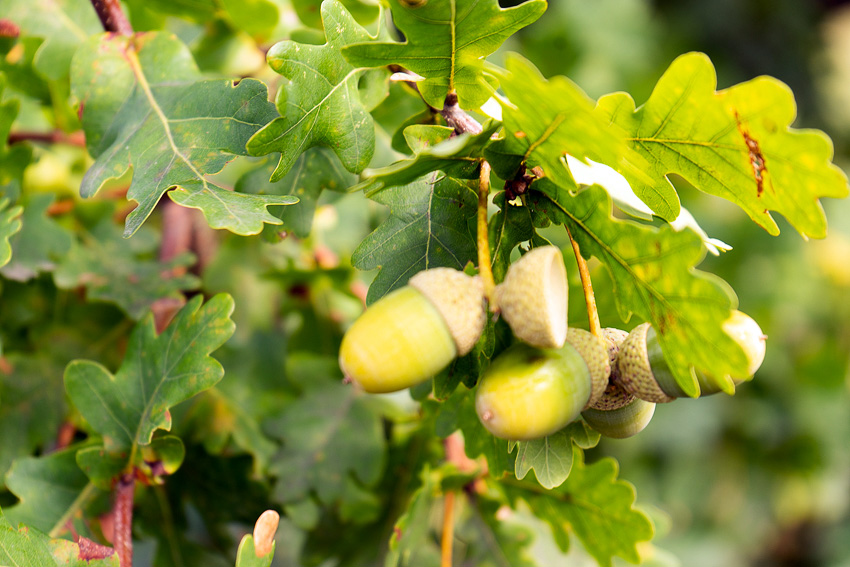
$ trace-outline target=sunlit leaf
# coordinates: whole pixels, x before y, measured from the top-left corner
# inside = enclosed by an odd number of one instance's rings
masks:
[[[246,141],[275,115],[265,85],[255,79],[245,79],[237,83],[227,80],[203,80],[187,48],[172,36],[160,32],[129,36],[108,35],[90,39],[76,54],[72,66],[72,93],[79,99],[88,150],[97,159],[84,176],[80,191],[84,197],[93,196],[108,180],[120,177],[128,168],[133,167],[133,180],[126,197],[139,203],[127,217],[124,235],[131,236],[147,218],[163,194],[173,188],[172,199],[185,206],[201,208],[211,226],[243,234],[257,234],[265,223],[279,224],[280,220],[266,212],[267,205],[293,203],[292,198],[238,194],[213,184],[205,176],[218,172],[237,155],[245,155]]]
[[[707,56],[696,52],[678,57],[660,79],[648,101],[636,111],[633,99],[624,92],[600,98],[597,114],[603,119],[618,125],[626,131],[628,145],[648,160],[651,184],[623,171],[635,191],[657,214],[671,221],[678,215],[679,200],[666,175],[676,173],[704,192],[722,197],[740,206],[753,220],[773,235],[780,231],[769,211],[778,211],[804,236],[823,238],[826,233],[826,221],[819,197],[847,197],[847,177],[831,161],[833,153],[832,143],[826,135],[816,130],[797,130],[789,127],[797,115],[793,95],[786,85],[771,77],[760,77],[717,92],[715,71]]]
[[[407,39],[404,43],[386,42],[352,45],[343,49],[344,56],[355,66],[379,67],[397,64],[425,78],[417,86],[425,101],[434,108],[442,109],[447,94],[456,90],[460,106],[467,109],[477,108],[490,97],[491,87],[486,83],[493,82],[492,75],[487,74],[484,67],[484,58],[496,51],[508,37],[537,20],[547,8],[544,0],[530,0],[512,8],[502,9],[496,0],[451,0],[424,2],[407,2],[400,0],[392,0],[390,4],[394,23]]]
[[[390,208],[390,217],[362,242],[352,255],[352,264],[362,270],[382,268],[369,288],[367,301],[371,303],[393,290],[406,284],[410,277],[422,270],[437,267],[449,267],[461,270],[470,261],[475,262],[476,252],[474,233],[470,226],[476,215],[477,198],[470,186],[461,181],[445,176],[440,172],[435,172],[409,185],[387,189],[375,195],[374,199]]]
[[[582,421],[578,421],[553,434],[542,438],[529,441],[522,441],[515,444],[518,448],[515,465],[515,474],[518,479],[522,479],[533,469],[539,484],[548,490],[561,485],[569,476],[573,465],[573,445],[581,449],[587,449],[595,447],[601,436]]]
[[[337,0],[326,0],[322,5],[322,16],[326,29],[327,43],[319,46],[286,41],[275,44],[268,53],[268,60],[271,67],[286,78],[277,96],[277,106],[281,115],[255,134],[248,143],[248,151],[253,155],[263,155],[273,152],[281,152],[281,159],[271,178],[274,182],[280,179],[290,170],[301,153],[315,145],[332,148],[346,169],[356,173],[362,171],[372,159],[375,142],[374,121],[359,97],[358,82],[363,70],[355,68],[343,59],[339,50],[347,44],[371,40],[367,31],[358,24]]]

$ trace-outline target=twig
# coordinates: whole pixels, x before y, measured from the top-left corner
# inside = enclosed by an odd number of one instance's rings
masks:
[[[20,28],[13,22],[9,20],[5,19],[0,19],[0,37],[13,38],[17,38],[20,33]]]
[[[105,31],[117,33],[121,35],[129,36],[133,34],[133,30],[121,7],[119,0],[91,0],[92,5],[101,21]]]
[[[479,134],[483,131],[482,126],[473,118],[458,106],[458,98],[455,93],[451,93],[446,97],[443,108],[439,112],[449,126],[455,129],[456,134],[469,133],[474,135]]]
[[[568,227],[565,225],[566,230],[570,239],[577,263],[584,293],[589,323],[590,332],[597,337],[601,337],[601,327],[597,309],[589,271],[587,264],[581,253],[578,243],[573,237]]]
[[[112,511],[113,515],[114,533],[113,544],[118,554],[120,567],[132,567],[133,558],[132,535],[133,504],[135,484],[135,476],[131,472],[121,478],[117,485],[116,496]]]
[[[60,130],[55,130],[50,132],[33,132],[25,131],[11,132],[8,137],[8,141],[9,145],[26,141],[43,142],[53,144],[64,144],[82,147],[86,145],[84,132],[78,131],[67,133]]]
[[[452,567],[452,560],[454,533],[454,514],[455,494],[455,490],[449,490],[444,496],[443,530],[441,540],[441,567]]]
[[[495,284],[492,268],[489,246],[488,223],[487,213],[490,182],[490,165],[486,160],[482,160],[479,177],[478,203],[477,210],[477,239],[479,274],[482,279],[484,287],[484,293],[489,303],[491,312],[498,313],[498,308],[494,298]]]

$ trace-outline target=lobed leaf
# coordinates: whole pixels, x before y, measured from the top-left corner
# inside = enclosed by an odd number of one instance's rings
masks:
[[[534,187],[543,191],[545,197],[536,193],[536,207],[547,212],[554,221],[565,224],[579,244],[583,255],[598,258],[611,274],[614,287],[613,292],[621,318],[627,322],[633,312],[643,320],[650,321],[656,332],[665,358],[679,385],[687,395],[698,396],[699,388],[691,366],[713,375],[745,375],[747,366],[746,356],[740,346],[728,335],[723,332],[721,325],[736,305],[735,292],[719,277],[693,268],[704,258],[705,251],[701,238],[690,229],[677,231],[667,224],[659,228],[613,218],[610,198],[602,188],[594,186],[573,197],[544,179],[535,183]]]
[[[109,454],[119,454],[131,461],[140,447],[151,444],[154,431],[158,429],[171,430],[171,418],[169,408],[212,386],[222,378],[223,368],[209,354],[224,343],[234,331],[234,325],[229,317],[234,307],[232,298],[225,294],[219,294],[202,305],[200,295],[194,298],[180,310],[166,329],[156,336],[152,315],[146,316],[135,328],[131,335],[123,363],[115,376],[96,362],[78,360],[69,363],[65,371],[65,387],[74,405],[95,431],[103,437],[105,448]]]
[[[317,145],[332,148],[346,169],[355,173],[362,171],[372,159],[375,142],[374,121],[361,100],[357,85],[363,70],[354,68],[339,54],[344,45],[371,40],[369,33],[355,21],[338,0],[325,0],[322,5],[322,17],[326,29],[327,43],[319,46],[287,41],[277,43],[268,51],[269,66],[288,80],[282,86],[277,96],[277,108],[281,115],[261,129],[248,141],[247,148],[252,155],[263,155],[273,152],[281,152],[280,162],[270,178],[276,182],[288,173],[301,153]]]
[[[375,195],[374,200],[390,207],[390,217],[362,242],[352,255],[352,264],[361,270],[381,269],[370,286],[366,301],[371,303],[393,290],[406,284],[410,277],[422,270],[437,267],[449,267],[462,270],[467,263],[476,261],[477,250],[473,230],[469,227],[476,217],[477,197],[468,184],[444,175],[440,172],[434,172],[408,185],[387,189]]]
[[[513,443],[508,446],[512,451],[514,446],[518,447],[515,464],[515,474],[518,479],[522,479],[533,469],[538,482],[546,489],[551,489],[561,485],[569,476],[573,466],[573,446],[580,449],[588,449],[596,446],[601,436],[582,421],[578,421],[551,435],[538,439]]]
[[[19,232],[22,226],[21,217],[24,211],[23,207],[17,206],[11,206],[8,200],[4,198],[0,200],[0,267],[5,266],[10,260],[12,256],[12,248],[10,244],[9,239]]]
[[[729,200],[743,209],[752,220],[774,235],[780,231],[769,211],[778,211],[805,237],[823,238],[826,234],[826,221],[819,197],[839,198],[848,196],[847,178],[832,162],[833,150],[830,139],[820,131],[790,129],[796,114],[794,96],[786,85],[771,77],[761,77],[716,92],[716,73],[708,57],[697,52],[678,57],[660,79],[647,102],[636,110],[633,99],[626,93],[609,94],[598,101],[597,116],[624,129],[628,146],[647,160],[645,171],[651,179],[641,179],[627,171],[622,171],[636,193],[657,214],[671,222],[679,214],[679,199],[667,176],[672,173],[678,174],[702,191]]]
[[[84,177],[79,191],[85,197],[93,196],[108,180],[120,177],[132,166],[134,175],[127,196],[139,204],[127,217],[124,235],[129,238],[143,224],[165,191],[177,188],[169,194],[175,202],[201,209],[211,225],[241,234],[256,234],[262,230],[263,223],[280,224],[280,220],[268,213],[266,207],[273,204],[292,204],[291,198],[235,194],[210,182],[206,176],[217,173],[231,160],[246,153],[245,144],[258,129],[272,119],[275,110],[267,100],[267,89],[262,82],[246,78],[237,83],[227,80],[203,80],[187,48],[171,35],[150,32],[127,37],[111,34],[92,38],[80,48],[72,63],[72,93],[79,101],[88,150],[96,160]]]
[[[6,278],[18,281],[27,281],[36,277],[40,272],[51,271],[55,268],[57,260],[67,253],[71,245],[71,236],[69,231],[55,222],[46,212],[54,199],[54,194],[36,194],[31,197],[25,206],[19,220],[21,225],[20,230],[10,238],[12,252],[10,261],[0,269],[0,273]]]
[[[397,64],[423,77],[417,86],[425,102],[436,109],[441,109],[449,92],[457,92],[460,107],[468,109],[479,108],[490,96],[494,79],[484,68],[484,58],[496,51],[508,37],[537,20],[548,6],[544,0],[530,0],[511,8],[501,8],[496,0],[449,0],[425,2],[408,2],[401,0],[390,0],[394,24],[404,35],[406,42],[375,42],[355,44],[346,47],[341,51],[351,64],[358,66],[377,67]]]
[[[612,458],[605,458],[591,465],[584,465],[581,449],[574,448],[572,472],[569,477],[561,486],[545,492],[528,483],[505,483],[504,488],[510,500],[514,502],[519,499],[525,500],[538,516],[550,525],[557,544],[564,552],[568,549],[570,532],[578,536],[586,550],[604,567],[611,567],[613,556],[619,556],[635,564],[640,560],[636,547],[639,542],[652,539],[654,528],[647,516],[634,508],[635,492],[633,485],[617,479],[617,464]]]

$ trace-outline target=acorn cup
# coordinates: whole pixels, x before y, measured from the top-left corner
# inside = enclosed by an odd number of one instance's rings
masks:
[[[602,395],[595,402],[591,404],[591,408],[605,411],[616,410],[629,404],[636,398],[621,388],[618,383],[619,370],[616,363],[617,357],[619,353],[621,344],[627,338],[629,333],[623,330],[614,328],[602,328],[602,337],[606,344],[610,367],[610,373],[607,385]]]
[[[483,425],[495,436],[515,440],[527,440],[539,438],[556,432],[577,419],[594,395],[600,395],[607,383],[610,369],[607,354],[601,340],[586,331],[571,328],[561,349],[539,349],[523,343],[517,343],[496,357],[479,382],[476,393],[476,410]]]
[[[495,303],[511,328],[514,336],[532,346],[540,348],[560,348],[566,340],[567,332],[568,285],[566,271],[561,250],[554,246],[543,246],[531,250],[510,266],[503,282],[496,287],[494,294]]]
[[[339,362],[344,375],[371,393],[393,392],[407,388],[429,379],[456,358],[470,352],[482,333],[486,323],[486,313],[483,286],[478,276],[472,277],[451,268],[436,268],[419,272],[410,279],[408,285],[385,296],[368,308],[352,325],[344,335],[340,349]]]

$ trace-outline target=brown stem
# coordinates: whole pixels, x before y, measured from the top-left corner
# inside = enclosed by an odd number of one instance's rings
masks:
[[[135,485],[135,477],[132,472],[123,476],[119,481],[116,488],[116,496],[112,511],[113,521],[113,542],[115,549],[118,554],[120,567],[132,567],[133,558],[132,537],[133,502]]]
[[[482,160],[480,169],[477,214],[477,238],[479,273],[484,285],[484,293],[489,303],[491,312],[498,313],[498,306],[495,301],[494,293],[495,283],[492,271],[489,243],[487,216],[489,188],[490,184],[490,165],[486,160]]]
[[[576,259],[583,288],[588,316],[590,332],[597,337],[601,337],[601,327],[597,309],[589,271],[587,264],[581,253],[578,243],[573,237],[568,227],[565,225]]]
[[[440,112],[448,125],[453,128],[457,134],[468,133],[473,134],[480,134],[483,130],[482,126],[473,118],[458,106],[458,96],[454,93],[450,93],[445,100],[443,108]]]
[[[92,5],[101,21],[105,31],[117,33],[121,35],[129,36],[133,34],[133,30],[121,7],[119,0],[91,0]]]
[[[444,496],[443,528],[441,540],[441,567],[452,567],[452,559],[454,532],[454,516],[455,490],[450,490]]]
[[[86,145],[84,133],[82,131],[78,131],[67,133],[60,130],[56,130],[49,132],[33,132],[25,131],[11,132],[8,137],[8,144],[13,144],[28,141],[41,142],[55,144],[64,144],[82,147]]]
[[[15,38],[19,36],[20,32],[20,28],[13,22],[9,20],[5,19],[0,19],[0,37]]]

